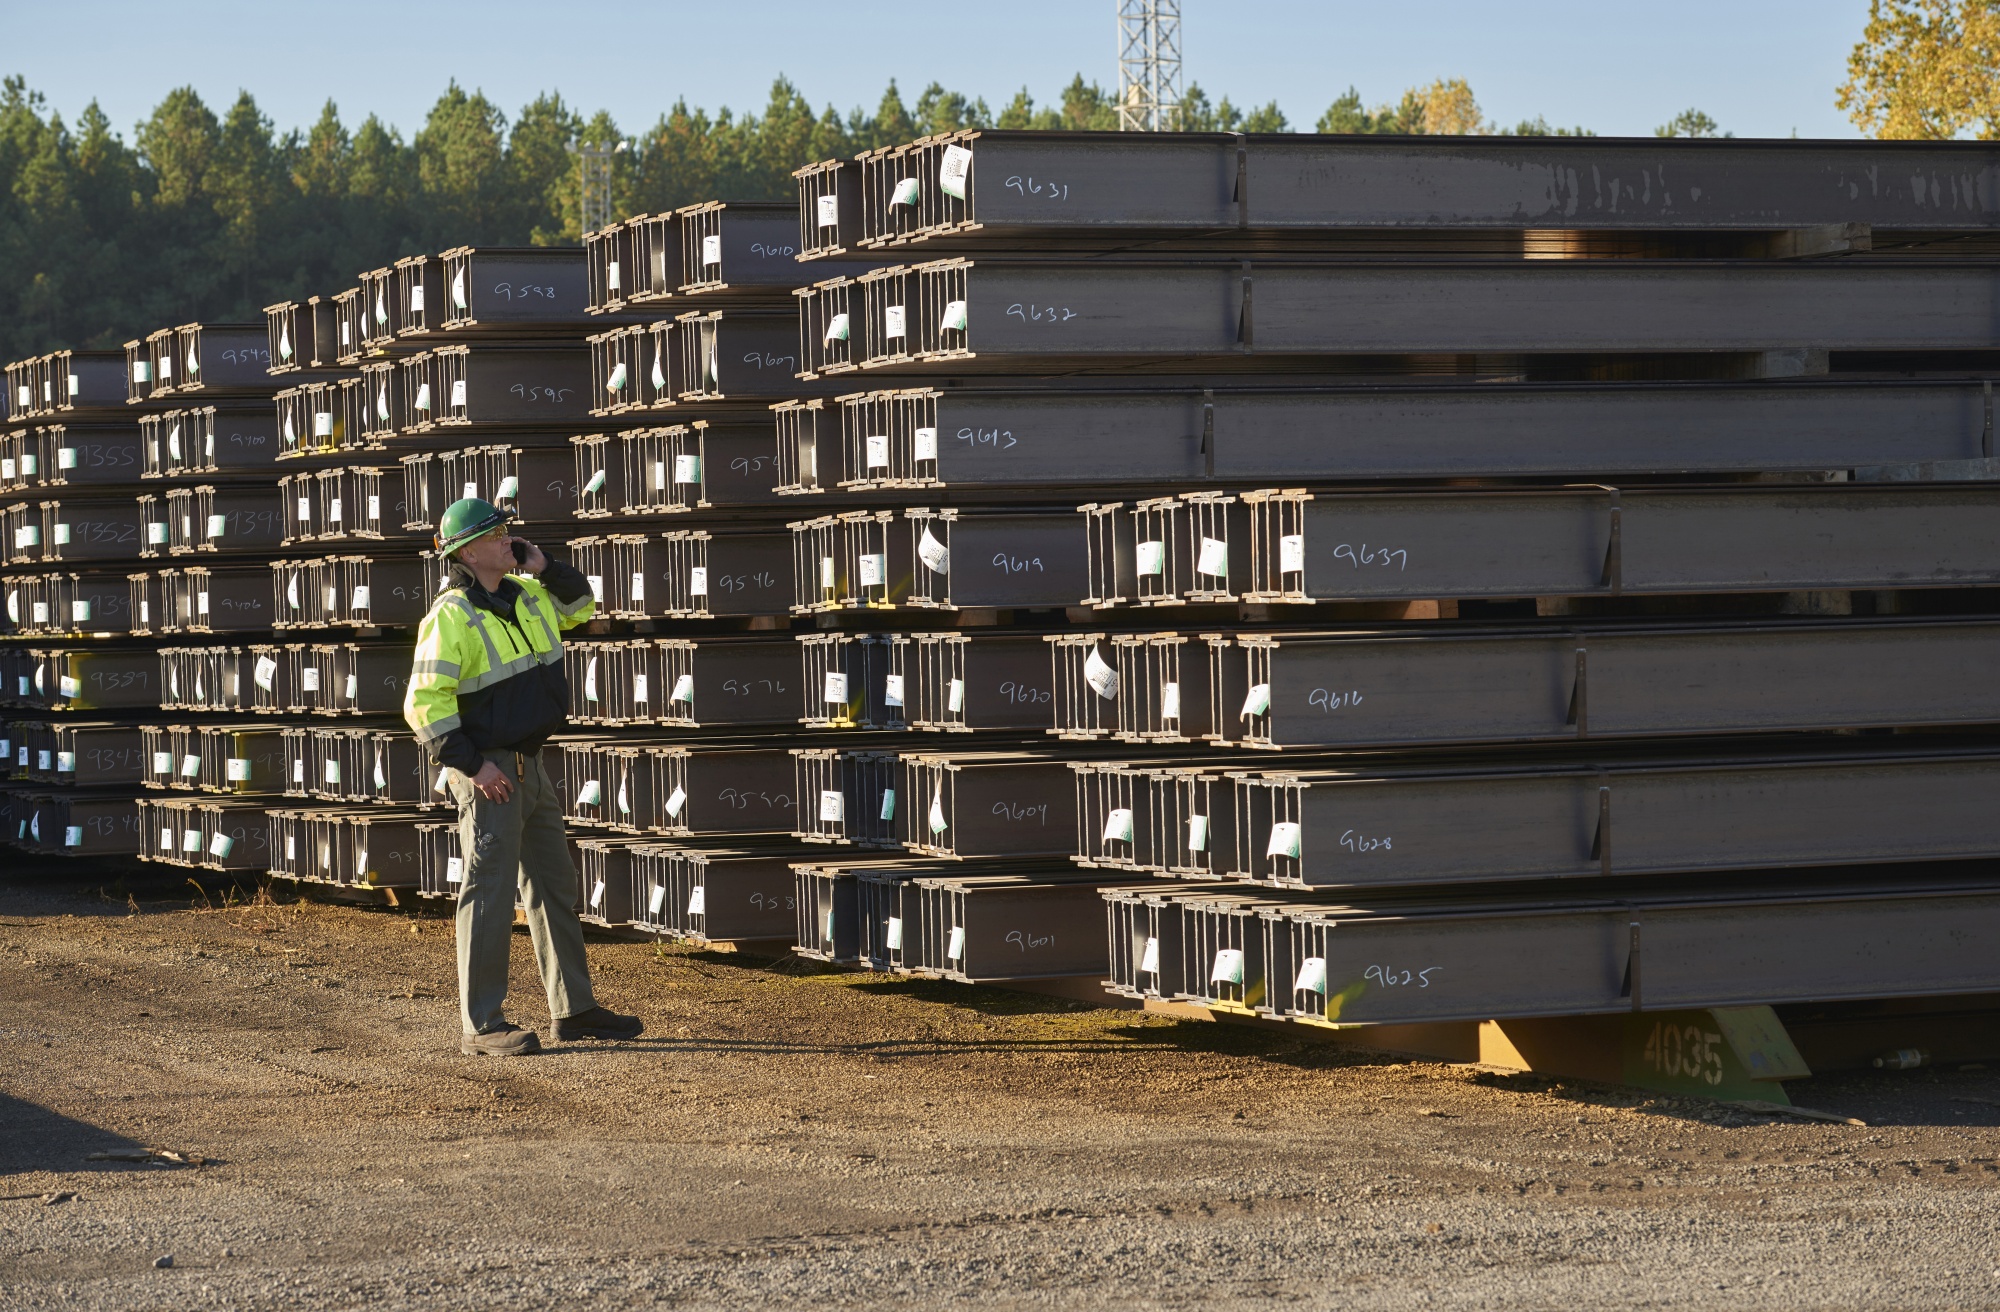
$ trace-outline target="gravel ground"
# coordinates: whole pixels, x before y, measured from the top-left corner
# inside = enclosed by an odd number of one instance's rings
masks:
[[[1795,1102],[1868,1118],[1867,1127],[1759,1119],[1710,1104],[1369,1054],[1281,1035],[995,991],[891,981],[632,942],[594,941],[589,950],[605,1002],[646,1016],[652,1033],[632,1045],[575,1044],[509,1063],[457,1055],[449,921],[316,903],[207,909],[181,895],[136,901],[15,870],[0,882],[0,1304],[10,1308],[729,1307],[1225,1308],[1285,1304],[1337,1308],[1988,1308],[2000,1306],[2000,1067],[1820,1078],[1791,1086]],[[516,935],[516,1019],[545,1024],[524,936]],[[87,1161],[87,1153],[144,1147],[206,1158],[200,1166]]]

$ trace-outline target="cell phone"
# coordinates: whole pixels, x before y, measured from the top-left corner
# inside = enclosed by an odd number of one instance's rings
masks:
[[[529,544],[517,539],[511,542],[511,548],[517,563],[525,565],[529,550]]]

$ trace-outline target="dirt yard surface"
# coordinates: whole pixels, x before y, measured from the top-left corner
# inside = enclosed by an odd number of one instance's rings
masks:
[[[1759,1118],[1701,1103],[1356,1053],[1291,1037],[963,987],[907,983],[629,942],[590,945],[603,1000],[646,1017],[651,1033],[632,1045],[573,1044],[512,1062],[458,1056],[449,920],[313,903],[207,910],[159,887],[133,901],[25,873],[0,874],[0,1304],[8,1308],[1177,1307],[1990,1308],[2000,1303],[2000,1067],[1829,1077],[1793,1085],[1794,1101],[1868,1119],[1867,1127]],[[517,936],[514,1018],[547,1028],[524,936]],[[90,1153],[166,1148],[201,1165],[89,1160]]]

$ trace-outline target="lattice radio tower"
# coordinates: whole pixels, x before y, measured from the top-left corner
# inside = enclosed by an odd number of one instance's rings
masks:
[[[1118,0],[1120,67],[1119,125],[1121,131],[1169,131],[1177,129],[1182,95],[1182,65],[1180,45],[1180,0]]]
[[[587,233],[607,226],[614,221],[612,156],[629,150],[633,143],[628,139],[609,145],[591,145],[572,141],[566,146],[570,153],[579,157],[580,169],[580,211],[581,231]]]

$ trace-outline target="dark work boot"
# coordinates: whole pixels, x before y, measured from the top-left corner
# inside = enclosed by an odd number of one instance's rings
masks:
[[[555,1037],[559,1040],[570,1040],[586,1038],[618,1040],[635,1038],[644,1032],[644,1024],[638,1017],[616,1014],[598,1005],[579,1015],[555,1019]]]
[[[480,1033],[462,1035],[461,1052],[465,1055],[508,1056],[532,1055],[542,1051],[537,1033],[508,1023],[503,1023],[494,1029]]]

